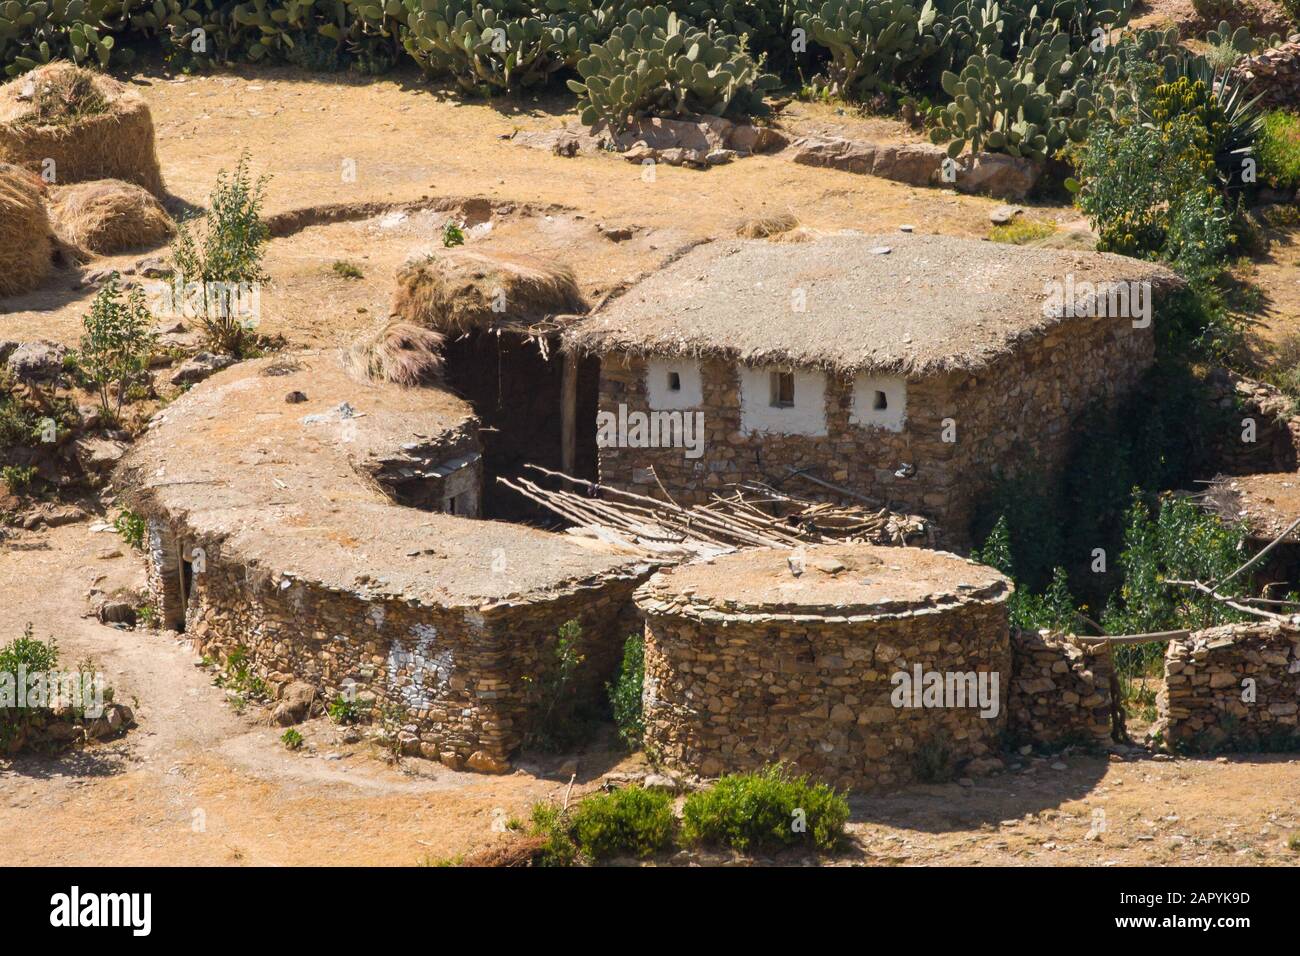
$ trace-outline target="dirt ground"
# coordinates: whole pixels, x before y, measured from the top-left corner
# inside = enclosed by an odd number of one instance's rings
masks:
[[[248,149],[254,171],[269,175],[267,214],[308,210],[297,229],[270,244],[261,331],[285,336],[291,348],[337,346],[387,313],[393,271],[409,254],[436,245],[447,214],[466,219],[471,240],[565,258],[576,268],[585,293],[594,301],[701,239],[731,234],[746,216],[791,211],[810,228],[926,232],[985,237],[996,201],[793,164],[778,156],[754,157],[704,172],[660,166],[652,183],[618,156],[557,157],[510,142],[513,131],[548,129],[570,118],[558,100],[510,106],[457,101],[400,78],[313,77],[275,69],[205,77],[145,76],[137,81],[154,113],[164,174],[177,211],[202,204],[216,176]],[[88,591],[140,585],[143,565],[116,536],[88,521],[0,540],[0,639],[8,640],[33,621],[38,637],[56,636],[65,662],[94,657],[140,724],[125,739],[59,758],[24,757],[0,772],[0,861],[6,864],[418,864],[467,853],[501,839],[499,824],[539,800],[562,799],[571,776],[562,761],[530,762],[504,778],[461,773],[415,759],[394,767],[368,745],[343,743],[338,729],[322,719],[304,726],[305,747],[290,753],[258,712],[238,714],[175,634],[105,627],[86,615]],[[1022,767],[966,785],[916,786],[889,797],[853,800],[852,849],[835,862],[882,864],[1290,864],[1298,860],[1286,841],[1300,826],[1290,796],[1300,785],[1300,761],[1281,756],[1156,760],[1145,754],[1027,759]],[[37,293],[4,302],[0,338],[75,341],[92,291],[68,271]],[[1257,269],[1267,297],[1266,329],[1300,329],[1300,252],[1288,236]],[[841,129],[886,138],[910,135],[896,123],[850,118],[831,107],[794,104],[784,121],[790,130]],[[602,774],[635,761],[599,751],[579,755],[574,796],[598,786]],[[1062,223],[1078,220],[1068,206],[1026,203],[1027,217]],[[363,279],[341,278],[330,267],[340,259],[360,265]],[[309,210],[349,203],[341,221],[325,222]],[[87,268],[134,264],[137,254],[93,262]]]

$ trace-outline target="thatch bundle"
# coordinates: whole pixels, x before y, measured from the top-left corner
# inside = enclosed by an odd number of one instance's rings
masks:
[[[40,173],[53,161],[53,180],[62,184],[110,178],[130,181],[161,197],[163,185],[156,151],[154,129],[149,109],[140,95],[114,79],[58,61],[25,74],[0,87],[0,159]]]
[[[0,163],[0,296],[16,295],[37,287],[50,271],[53,248],[48,215],[45,204],[43,183],[27,171],[5,163]]]
[[[554,316],[582,313],[588,309],[571,269],[527,256],[477,251],[456,247],[407,265],[400,270],[392,311],[395,317],[447,334],[460,334],[471,330],[509,324],[528,326]]]
[[[176,235],[175,225],[159,202],[143,188],[132,183],[109,179],[58,187],[52,191],[50,206],[56,234],[64,241],[89,253],[108,255],[139,248],[154,248]]]
[[[737,226],[736,234],[741,238],[754,239],[760,239],[769,238],[790,232],[799,226],[799,221],[793,214],[788,212],[747,218]]]
[[[440,352],[444,337],[437,332],[400,320],[391,320],[379,328],[358,338],[344,354],[344,363],[351,372],[372,381],[387,382],[409,387],[431,384],[439,378],[443,362]]]

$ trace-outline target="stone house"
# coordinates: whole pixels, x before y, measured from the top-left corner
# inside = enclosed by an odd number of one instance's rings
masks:
[[[847,496],[925,515],[937,523],[943,543],[965,545],[976,504],[1000,474],[1032,466],[1049,475],[1059,470],[1069,447],[1071,427],[1092,401],[1113,402],[1135,385],[1152,362],[1159,303],[1181,280],[1161,267],[1115,255],[1019,247],[939,236],[838,234],[803,242],[725,241],[698,247],[565,332],[566,349],[600,358],[597,436],[600,481],[645,494],[659,484],[681,504],[703,504],[732,484],[752,480]]]

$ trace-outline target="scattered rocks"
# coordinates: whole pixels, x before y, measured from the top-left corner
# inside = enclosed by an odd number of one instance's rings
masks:
[[[44,382],[56,380],[62,373],[64,360],[68,351],[66,347],[57,343],[43,340],[35,342],[21,344],[12,350],[6,361],[6,366],[10,374],[20,382]]]
[[[87,473],[101,474],[111,471],[126,453],[127,443],[97,436],[88,436],[77,439],[73,444],[73,452],[79,464]]]
[[[1252,95],[1261,94],[1261,107],[1292,108],[1300,99],[1300,32],[1288,37],[1286,42],[1279,46],[1242,59],[1233,67],[1233,72],[1250,86]]]
[[[171,377],[171,384],[178,386],[197,383],[234,364],[236,360],[232,355],[216,355],[206,352],[201,352],[182,364]]]
[[[997,207],[990,212],[989,217],[990,222],[995,225],[1005,225],[1010,223],[1016,218],[1024,213],[1023,207],[1007,205],[1003,205]]]

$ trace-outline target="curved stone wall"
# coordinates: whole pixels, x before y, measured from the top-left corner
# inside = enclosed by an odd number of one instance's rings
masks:
[[[755,769],[776,760],[841,787],[861,790],[950,775],[971,760],[992,755],[1004,726],[1011,662],[1006,603],[1012,585],[995,571],[943,552],[852,545],[809,548],[802,556],[786,552],[749,552],[658,573],[637,591],[637,604],[645,620],[645,694],[646,752],[668,768],[704,776]]]

